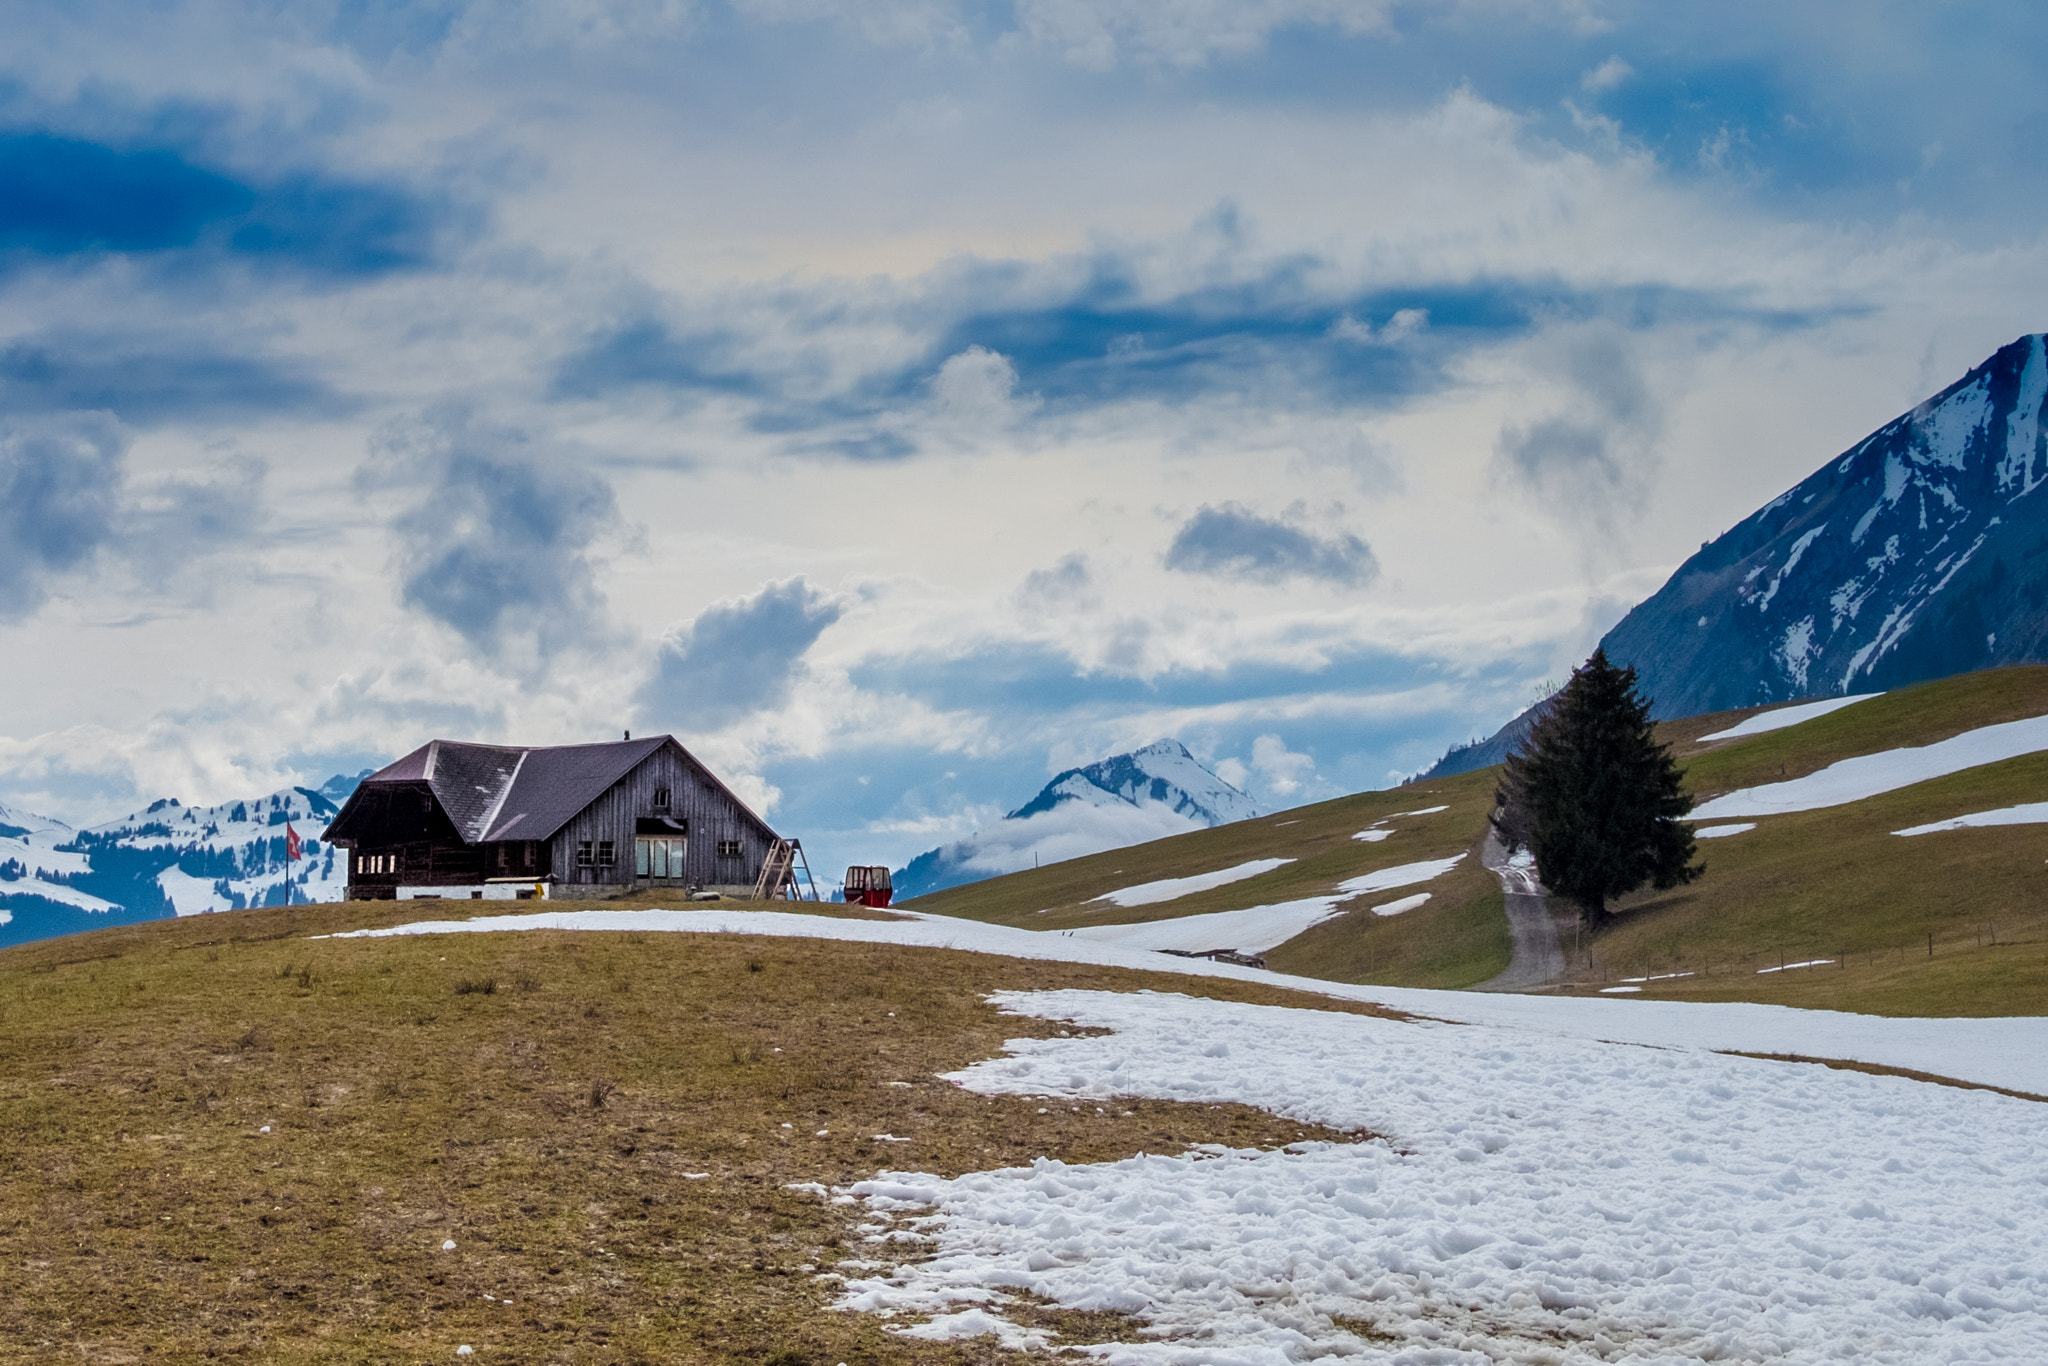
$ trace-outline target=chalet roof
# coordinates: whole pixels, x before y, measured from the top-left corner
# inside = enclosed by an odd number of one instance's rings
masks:
[[[436,739],[367,777],[362,786],[425,782],[466,843],[549,838],[590,803],[665,744],[675,744],[671,736],[656,736],[640,740],[525,749]]]

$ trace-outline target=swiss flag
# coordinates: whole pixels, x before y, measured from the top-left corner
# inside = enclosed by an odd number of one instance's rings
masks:
[[[301,857],[302,840],[288,821],[286,837],[286,852],[288,861],[298,861]]]

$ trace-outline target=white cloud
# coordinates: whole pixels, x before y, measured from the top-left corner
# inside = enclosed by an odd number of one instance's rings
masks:
[[[1581,89],[1592,94],[1602,94],[1618,88],[1635,74],[1632,66],[1618,56],[1610,56],[1598,66],[1585,72],[1579,83]]]

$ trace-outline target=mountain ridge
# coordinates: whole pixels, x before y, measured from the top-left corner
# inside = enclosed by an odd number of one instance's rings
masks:
[[[1056,774],[1032,799],[1008,813],[991,828],[916,856],[893,875],[898,899],[906,899],[1046,862],[1056,862],[1170,834],[1248,819],[1260,814],[1255,800],[1202,765],[1180,741],[1171,738]]]
[[[2048,460],[2048,333],[2021,336],[1936,393],[1877,429],[1691,555],[1654,594],[1635,606],[1599,642],[1614,662],[1633,667],[1658,720],[1897,687],[1992,667],[2048,660]],[[1485,741],[1449,751],[1422,779],[1467,771],[1503,760],[1527,729],[1527,710]]]

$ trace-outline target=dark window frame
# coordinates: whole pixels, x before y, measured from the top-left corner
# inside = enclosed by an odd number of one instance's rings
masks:
[[[671,790],[668,786],[654,788],[652,799],[652,807],[657,810],[668,810],[671,806]]]
[[[734,839],[722,839],[717,841],[716,856],[721,859],[734,859],[744,857],[744,847],[742,841]]]
[[[576,857],[576,867],[592,867],[594,862],[594,845],[592,841],[584,840],[578,842]]]
[[[597,865],[601,867],[611,867],[616,866],[616,845],[614,840],[599,840],[597,846]]]

